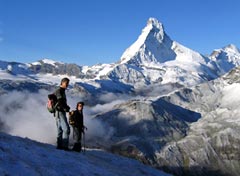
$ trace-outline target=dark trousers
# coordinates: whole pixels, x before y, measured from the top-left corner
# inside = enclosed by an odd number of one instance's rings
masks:
[[[82,147],[81,142],[82,136],[82,132],[80,128],[73,127],[73,137],[74,143],[73,150],[79,152],[80,152]]]

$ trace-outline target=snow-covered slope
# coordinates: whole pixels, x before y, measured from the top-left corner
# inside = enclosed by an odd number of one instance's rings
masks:
[[[190,129],[186,137],[178,141],[172,142],[168,144],[162,149],[157,152],[156,153],[159,165],[163,167],[167,167],[168,169],[175,168],[174,173],[178,175],[183,175],[187,173],[193,175],[220,175],[237,176],[240,174],[239,149],[240,135],[239,137],[240,129],[240,119],[239,121],[240,113],[239,107],[240,101],[239,95],[240,83],[240,68],[238,67],[227,74],[216,80],[188,89],[184,89],[164,98],[172,103],[192,110],[201,113],[201,119],[190,125]]]
[[[240,56],[240,52],[238,48],[235,46],[231,44],[221,49],[214,50],[210,57],[216,64],[219,70],[219,73],[222,74],[227,72],[236,66],[239,66],[240,64],[240,59],[239,61]]]
[[[144,176],[148,175],[155,176],[165,176],[169,175],[145,165],[144,165],[137,161],[115,155],[99,150],[88,149],[85,154],[81,153],[63,151],[55,149],[55,147],[51,145],[37,142],[31,140],[18,137],[14,137],[0,132],[0,175],[26,175],[30,176],[43,175],[55,176],[66,175],[71,176],[79,175],[94,176],[98,175],[111,176]]]
[[[0,61],[0,72],[4,73],[2,72],[4,71],[10,74],[14,75],[18,74],[19,75],[25,75],[25,76],[32,73],[31,72],[30,70],[29,70],[27,65],[23,63],[15,62]],[[4,78],[3,76],[2,78]]]

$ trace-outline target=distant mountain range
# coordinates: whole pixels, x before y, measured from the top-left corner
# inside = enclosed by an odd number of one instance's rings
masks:
[[[117,81],[125,84],[129,84],[137,88],[151,84],[155,84],[178,83],[184,86],[196,85],[207,80],[211,80],[216,78],[231,70],[233,68],[239,65],[240,52],[238,48],[231,44],[223,48],[214,50],[210,56],[205,56],[184,46],[173,40],[167,35],[162,24],[157,20],[153,18],[150,18],[147,23],[146,27],[142,30],[142,34],[138,38],[123,54],[119,62],[111,64],[102,64],[91,66],[79,66],[75,64],[67,64],[47,59],[44,59],[34,63],[24,64],[25,63],[8,62],[0,61],[0,68],[15,74],[22,74],[26,75],[31,74],[43,74],[50,73],[54,75],[63,75],[76,76],[77,78],[81,78],[81,82],[89,82],[89,80],[104,80]]]
[[[33,63],[23,63],[0,61],[0,94],[8,93],[13,90],[28,90],[36,92],[40,89],[50,89],[58,85],[61,77],[68,76],[72,79],[69,92],[72,96],[81,94],[83,99],[92,107],[99,104],[103,106],[108,103],[112,104],[112,108],[99,110],[92,114],[95,118],[108,124],[114,128],[113,136],[106,141],[99,142],[97,146],[103,146],[110,151],[137,158],[146,163],[178,175],[240,175],[240,167],[238,150],[240,125],[238,119],[240,112],[237,105],[240,104],[238,93],[240,78],[240,50],[232,44],[213,51],[209,56],[205,56],[184,46],[173,40],[167,35],[162,24],[156,18],[150,18],[138,39],[125,51],[117,63],[107,64],[100,64],[92,66],[81,66],[74,64],[68,64],[46,59]],[[111,103],[117,99],[122,100],[117,103]],[[110,94],[113,98],[106,97]],[[106,95],[104,99],[101,95]]]

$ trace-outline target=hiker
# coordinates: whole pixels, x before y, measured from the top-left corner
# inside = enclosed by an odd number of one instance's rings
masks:
[[[70,108],[67,104],[67,100],[65,92],[69,84],[70,80],[67,78],[63,78],[61,81],[60,87],[55,91],[55,94],[57,98],[56,114],[56,118],[57,132],[57,149],[68,150],[70,149],[68,147],[69,141],[70,128],[67,121],[66,112],[70,112]]]
[[[74,151],[80,152],[82,147],[81,142],[82,136],[82,132],[84,135],[84,130],[87,128],[84,126],[83,117],[83,110],[84,102],[78,102],[76,106],[76,110],[70,112],[69,115],[69,124],[71,125],[73,129],[73,133],[74,145],[72,149]]]

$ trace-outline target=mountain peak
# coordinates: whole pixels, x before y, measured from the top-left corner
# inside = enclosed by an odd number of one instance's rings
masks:
[[[36,62],[31,63],[31,65],[39,65],[46,64],[54,66],[56,65],[56,63],[64,64],[61,62],[46,58],[42,58],[44,59],[39,60]]]
[[[152,17],[148,19],[147,24],[147,25],[151,25],[151,26],[159,29],[163,31],[164,31],[164,29],[162,23],[160,23],[156,18],[152,18]]]
[[[149,18],[146,25],[141,34],[135,42],[127,49],[126,50],[121,57],[121,63],[125,63],[129,61],[139,64],[146,64],[150,63],[163,62],[169,59],[161,54],[161,49],[166,48],[171,48],[172,42],[170,38],[165,33],[163,25],[157,19],[153,18]],[[141,56],[140,60],[138,57],[138,59],[134,60],[134,58]],[[156,59],[160,57],[160,60]],[[150,53],[150,57],[149,54],[146,53]]]
[[[238,53],[240,53],[240,51],[234,44],[231,44],[227,45],[227,46],[223,48],[223,50],[228,51],[232,51]]]
[[[46,64],[55,65],[56,61],[55,61],[51,59],[45,58],[41,60],[42,62]]]
[[[238,54],[239,56],[240,52],[240,49],[236,46],[234,44],[230,44],[226,46],[219,49],[215,49],[211,54],[210,57],[213,58],[218,58],[219,60],[219,56],[221,53],[225,53],[222,57],[221,55],[221,59],[225,54],[226,56],[226,53],[230,54],[231,52],[233,55]]]

